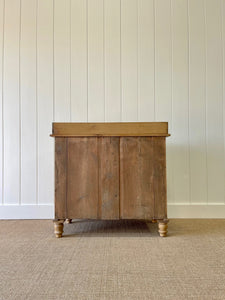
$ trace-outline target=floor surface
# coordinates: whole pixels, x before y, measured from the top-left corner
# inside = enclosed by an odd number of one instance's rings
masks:
[[[152,299],[205,299],[225,299],[225,220],[190,220],[172,219],[169,224],[169,235],[165,238],[159,238],[157,231],[157,224],[147,224],[141,221],[75,221],[71,224],[64,224],[64,238],[56,239],[53,234],[53,223],[49,220],[32,220],[0,221],[0,300],[37,299],[44,300],[69,299],[89,300],[102,299],[108,300],[121,299],[139,300]]]

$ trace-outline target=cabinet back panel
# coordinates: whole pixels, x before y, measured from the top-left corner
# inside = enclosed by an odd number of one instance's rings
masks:
[[[99,145],[99,202],[99,206],[100,210],[99,214],[102,219],[119,219],[119,137],[98,137]]]
[[[153,137],[121,137],[120,144],[120,217],[126,219],[149,219],[154,217],[154,167],[153,144]]]
[[[68,176],[67,181],[67,218],[98,218],[98,156],[97,137],[84,137],[80,138],[67,138],[68,147],[67,152],[68,150],[67,172]]]
[[[159,218],[166,218],[167,216],[167,193],[166,172],[166,143],[165,138],[161,137],[156,137],[158,138],[153,138],[154,142],[153,154],[154,158],[154,205],[155,215]]]
[[[77,218],[104,219],[139,219],[166,218],[167,214],[166,195],[166,150],[165,137],[73,137],[69,138],[56,138],[56,201],[55,218],[69,218],[73,219]]]
[[[66,168],[67,164],[67,143],[66,138],[58,138],[56,139],[55,140],[55,217],[56,219],[61,218],[66,218],[66,190],[67,182],[66,184],[67,176],[67,172]]]

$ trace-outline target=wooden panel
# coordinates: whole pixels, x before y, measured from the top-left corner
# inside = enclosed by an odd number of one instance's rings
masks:
[[[91,137],[87,138],[86,137],[82,138],[68,138],[68,159],[67,170],[68,174],[67,195],[67,218],[97,218],[98,214],[98,156],[97,137]]]
[[[120,214],[121,218],[130,219],[134,218],[141,219],[149,219],[154,217],[154,176],[153,137],[140,137],[136,138],[132,137],[122,137],[120,141]]]
[[[139,106],[138,110],[139,114],[138,119],[140,121],[154,121],[155,117],[155,81],[154,74],[155,70],[154,55],[154,32],[155,28],[154,19],[154,0],[138,0],[138,59],[138,101]]]
[[[189,179],[189,125],[188,112],[189,106],[188,79],[188,38],[187,1],[173,0],[172,3],[172,42],[173,46],[172,57],[172,84],[173,106],[173,118],[172,123],[173,133],[172,137],[174,145],[172,152],[173,152],[173,165],[174,183],[173,203],[188,203],[190,198]]]
[[[0,0],[0,92],[1,90],[0,95],[0,205],[3,204],[3,177],[4,179],[3,172],[3,54],[4,44],[3,46],[4,40],[3,42],[4,24],[4,0]]]
[[[20,90],[21,96],[21,204],[33,204],[37,202],[36,195],[37,197],[36,188],[37,179],[36,160],[37,155],[36,135],[37,118],[36,103],[37,88],[36,83],[36,14],[36,0],[21,0],[21,30],[20,53],[20,80],[21,86]]]
[[[87,121],[87,113],[88,109],[87,104],[87,1],[81,0],[71,0],[71,121]]]
[[[123,123],[53,123],[53,136],[90,136],[94,135],[94,136],[98,135],[107,136],[146,136],[157,135],[168,136],[168,123],[164,122],[152,123],[151,122],[129,123],[121,122]]]
[[[88,0],[88,121],[104,121],[105,117],[104,106],[104,65],[103,42],[103,0]]]
[[[37,145],[38,153],[37,160],[38,178],[37,182],[38,194],[38,204],[45,204],[52,203],[54,198],[54,141],[48,138],[48,134],[50,130],[53,119],[53,44],[53,4],[52,0],[38,0],[37,23],[37,99]]]
[[[208,203],[224,203],[225,194],[224,183],[225,179],[224,158],[223,127],[223,94],[222,83],[223,85],[222,76],[223,76],[222,69],[222,59],[221,18],[221,1],[217,0],[214,1],[206,0],[206,44],[207,48],[206,55],[206,100],[207,132],[207,160],[208,182]]]
[[[153,161],[154,167],[154,205],[155,214],[154,216],[158,218],[162,218],[162,219],[167,217],[167,191],[166,184],[167,186],[166,179],[166,145],[165,138],[161,137],[156,137],[158,138],[152,138],[153,140],[153,155],[154,163]]]
[[[121,61],[122,99],[122,121],[138,121],[138,66],[137,59],[138,55],[137,46],[137,0],[122,0],[121,3]]]
[[[104,28],[105,64],[105,120],[109,122],[116,121],[121,121],[121,112],[120,97],[121,91],[120,56],[120,0],[106,0],[104,3],[105,7]]]
[[[99,171],[99,203],[100,201],[99,208],[99,215],[101,219],[119,219],[119,137],[104,137],[99,139],[99,164],[100,162]]]
[[[207,203],[207,173],[206,150],[206,103],[205,92],[206,88],[205,77],[206,64],[205,63],[206,59],[205,38],[205,17],[204,0],[189,0],[189,76],[189,114],[190,158],[190,197],[191,203]],[[177,199],[177,203],[181,200]]]
[[[4,97],[4,151],[4,204],[19,204],[20,200],[20,105],[19,76],[19,58],[20,28],[20,0],[12,0],[10,1],[5,1],[5,23],[4,30],[5,28],[4,37],[4,81],[3,83]]]
[[[55,116],[55,120],[60,121],[70,121],[70,11],[71,13],[70,1],[68,0],[60,1],[62,0],[54,0],[54,11],[54,85],[55,101],[54,112]]]
[[[55,219],[61,219],[66,218],[66,203],[67,189],[66,191],[67,185],[67,142],[66,138],[58,138],[56,139],[55,140]]]

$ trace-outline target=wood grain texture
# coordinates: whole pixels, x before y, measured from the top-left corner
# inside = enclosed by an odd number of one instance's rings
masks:
[[[99,140],[99,201],[99,211],[100,209],[99,215],[101,219],[119,219],[119,137],[100,137]]]
[[[154,168],[153,145],[153,137],[122,137],[120,143],[120,218],[129,219],[135,218],[140,219],[150,219],[154,217]]]
[[[123,122],[121,123],[53,123],[52,134],[51,136],[155,136],[169,136],[168,131],[168,122]]]
[[[66,219],[68,224],[73,219],[128,219],[159,220],[159,236],[166,236],[167,230],[167,222],[166,157],[166,137],[160,137],[144,136],[128,137],[89,136],[85,137],[71,137],[55,138],[55,206],[55,233],[57,237],[62,237],[62,225],[57,221]]]
[[[68,138],[68,157],[67,170],[68,174],[67,193],[67,218],[73,219],[78,218],[98,218],[98,156],[97,137],[84,137],[80,138],[76,138]]]
[[[156,137],[158,138],[153,138],[153,151],[154,163],[153,161],[154,167],[153,165],[154,171],[154,213],[156,217],[162,219],[167,218],[167,196],[166,175],[166,145],[165,138],[161,137]]]
[[[57,138],[55,141],[55,219],[61,219],[66,218],[66,208],[67,186],[67,143],[66,138]]]

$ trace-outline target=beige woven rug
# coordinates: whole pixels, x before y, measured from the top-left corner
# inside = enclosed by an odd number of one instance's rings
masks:
[[[19,220],[17,221],[0,221],[0,300],[51,299],[77,299],[82,300],[109,299],[133,299],[138,300],[153,299],[225,299],[225,220],[171,220],[169,224],[169,237],[160,239],[157,232],[157,225],[138,221],[78,221],[64,226],[64,236],[61,240],[54,237],[52,220]]]

